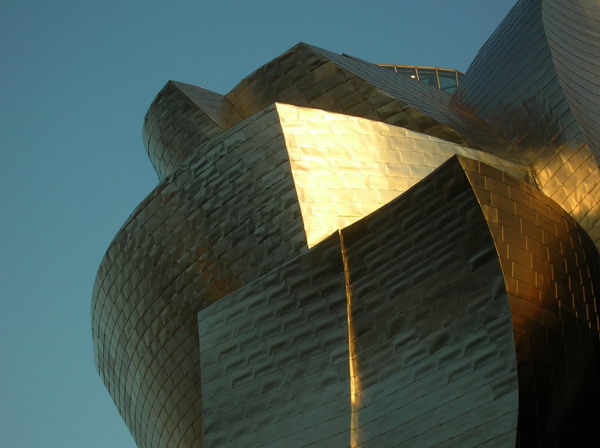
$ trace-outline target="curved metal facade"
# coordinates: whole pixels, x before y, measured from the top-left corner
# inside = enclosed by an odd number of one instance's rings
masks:
[[[595,134],[598,126],[598,74],[596,69],[600,64],[598,21],[600,6],[597,2],[536,0],[520,0],[482,48],[467,71],[454,98],[461,107],[481,118],[496,131],[512,142],[525,157],[540,189],[574,217],[600,248],[600,161]]]
[[[101,264],[94,287],[92,311],[93,339],[98,370],[139,447],[433,447],[534,447],[593,446],[600,437],[600,255],[600,170],[598,160],[598,68],[597,4],[587,1],[521,0],[475,58],[454,95],[361,60],[301,43],[251,74],[225,96],[171,80],[152,102],[144,123],[144,143],[161,182],[136,209],[111,244]]]

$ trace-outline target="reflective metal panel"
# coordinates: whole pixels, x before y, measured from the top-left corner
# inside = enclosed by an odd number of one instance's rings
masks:
[[[600,303],[600,168],[597,151],[598,99],[596,5],[584,0],[520,0],[478,55],[453,96],[437,88],[443,70],[434,69],[436,89],[357,58],[339,55],[302,43],[255,71],[225,96],[194,86],[170,81],[151,104],[144,125],[144,144],[162,181],[136,209],[110,245],[98,271],[92,305],[93,339],[97,368],[137,444],[143,448],[190,447],[420,446],[535,447],[594,446],[600,438]]]
[[[511,150],[513,146],[478,118],[456,107],[450,96],[436,88],[412,81],[371,63],[344,55],[339,55],[304,43],[300,43],[246,78],[225,96],[243,116],[249,116],[273,102],[281,102],[362,117],[404,127],[469,147],[482,149],[517,162],[521,161],[520,154]]]
[[[540,190],[555,201],[581,224],[600,249],[600,165],[589,144],[595,144],[592,128],[597,128],[600,121],[599,109],[594,105],[600,84],[598,76],[592,68],[598,62],[598,52],[588,50],[600,47],[598,34],[590,31],[597,22],[593,12],[598,10],[597,3],[586,9],[579,2],[541,0],[520,0],[482,48],[469,68],[453,98],[463,108],[481,118],[496,131],[511,141],[523,154],[532,168]],[[574,69],[587,63],[589,75],[582,71],[572,74]],[[575,19],[574,11],[580,12]]]
[[[457,159],[453,158],[403,195],[366,218],[343,230],[352,294],[350,326],[353,330],[358,382],[356,419],[357,447],[515,446],[519,395],[515,351],[508,298],[498,257],[481,208]]]
[[[193,153],[197,146],[209,138],[222,132],[243,119],[223,96],[205,89],[195,86],[178,82],[169,81],[156,97],[149,109],[144,120],[143,137],[144,143],[151,161],[161,179],[172,173],[186,157]]]
[[[600,438],[600,377],[597,370],[600,365],[600,321],[599,314],[600,296],[600,257],[591,240],[576,222],[553,201],[529,185],[482,163],[460,158],[485,214],[500,258],[511,308],[517,354],[519,378],[519,419],[518,446],[537,447],[594,446]]]
[[[94,291],[92,320],[97,366],[110,392],[139,446],[150,447],[173,446],[198,446],[201,433],[200,377],[196,314],[198,310],[268,272],[306,247],[303,227],[289,164],[285,156],[285,144],[276,110],[272,108],[207,141],[198,151],[201,157],[191,158],[155,189],[137,209],[113,241],[100,267]]]
[[[322,243],[318,249],[303,255],[233,293],[199,313],[200,364],[202,375],[203,446],[224,448],[253,447],[297,447],[348,446],[348,426],[350,419],[350,393],[348,363],[346,300],[343,269],[339,241],[336,235]]]
[[[588,142],[595,156],[597,162],[600,162],[600,130],[598,124],[600,113],[600,3],[594,0],[545,0],[542,4],[542,15],[549,46],[560,83],[571,110]]]
[[[456,145],[446,141],[406,129],[356,117],[287,105],[277,104],[280,117],[309,247],[317,243],[338,229],[343,228],[374,211],[407,190],[453,155],[459,154],[485,161],[529,182],[530,174],[527,166],[518,164],[481,151]]]

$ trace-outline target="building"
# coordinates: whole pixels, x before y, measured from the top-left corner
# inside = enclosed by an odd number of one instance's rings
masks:
[[[600,255],[600,41],[598,37],[600,6],[591,0],[520,0],[480,51],[453,94],[383,67],[301,43],[252,73],[225,96],[183,83],[168,82],[151,105],[144,124],[144,144],[161,181],[120,229],[101,263],[93,292],[92,323],[97,368],[139,447],[514,447],[592,447],[600,438]]]

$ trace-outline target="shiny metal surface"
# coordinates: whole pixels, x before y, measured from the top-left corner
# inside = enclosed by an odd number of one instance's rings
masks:
[[[459,156],[454,157],[397,199],[314,247],[310,252],[243,288],[199,313],[202,380],[205,446],[354,446],[369,447],[460,446],[503,446],[560,447],[577,440],[578,446],[592,446],[597,437],[599,383],[596,374],[599,344],[597,297],[589,294],[600,286],[597,251],[591,241],[568,214],[530,185],[483,163]],[[350,340],[345,341],[345,310],[348,314]],[[341,360],[349,355],[352,368]]]
[[[116,238],[100,268],[94,296],[93,321],[98,368],[140,446],[161,446],[174,438],[181,444],[199,443],[201,418],[198,361],[198,342],[195,329],[195,313],[246,283],[255,279],[337,230],[361,218],[400,194],[453,154],[465,154],[484,160],[527,180],[530,174],[525,167],[470,148],[465,148],[401,128],[348,116],[292,106],[276,104],[196,147],[196,156],[190,157],[142,203]],[[234,214],[223,203],[228,203],[237,210]]]
[[[176,82],[170,80],[159,93],[148,110],[144,121],[143,140],[150,159],[161,180],[174,171],[186,157],[190,155],[199,144],[229,128],[243,119],[222,95],[192,85]]]
[[[508,298],[498,257],[481,208],[458,160],[455,156],[406,193],[366,218],[343,230],[352,290],[352,323],[354,328],[359,389],[357,416],[357,447],[515,446],[519,397],[517,367]]]
[[[530,164],[540,190],[573,216],[600,249],[600,167],[595,134],[600,117],[597,105],[600,86],[598,75],[600,37],[597,32],[598,2],[573,2],[569,0],[520,0],[482,48],[467,71],[453,99],[464,109],[481,118],[496,131],[512,142]]]
[[[300,43],[247,77],[225,96],[244,117],[248,116],[273,102],[280,102],[347,114],[379,121],[413,130],[469,147],[484,150],[514,161],[522,162],[521,155],[513,150],[512,145],[478,118],[458,108],[447,93],[433,87],[407,79],[374,64],[345,55],[339,55],[304,43]]]
[[[346,299],[339,239],[334,235],[314,250],[304,254],[200,312],[198,316],[202,381],[203,447],[263,447],[295,446],[316,447],[323,446],[338,447],[347,446],[350,392],[348,365]]]
[[[500,260],[512,316],[519,380],[519,421],[517,446],[538,447],[595,446],[600,438],[600,377],[597,370],[600,365],[600,320],[599,316],[600,262],[598,252],[589,237],[568,213],[542,193],[529,185],[491,167],[466,159],[460,159],[486,217]]]
[[[447,141],[403,128],[352,116],[293,106],[278,103],[277,107],[286,144],[309,248],[336,231],[345,227],[374,211],[407,190],[453,155],[460,154],[486,162],[527,181],[531,181],[530,172],[527,166],[510,161],[482,151],[453,144]]]
[[[571,110],[588,142],[597,161],[600,161],[600,131],[597,118],[600,114],[600,42],[600,3],[594,0],[547,0],[542,3],[542,16],[549,46],[560,83]]]
[[[306,247],[304,232],[289,165],[280,153],[285,147],[275,108],[271,108],[206,142],[199,150],[203,157],[190,159],[155,189],[137,209],[115,238],[102,262],[95,287],[92,314],[97,367],[139,446],[197,446],[201,432],[200,376],[196,316],[198,310],[268,272]]]
[[[384,447],[388,446],[535,447],[593,446],[600,437],[600,320],[598,314],[600,283],[600,170],[597,151],[598,91],[594,5],[585,0],[520,0],[479,53],[453,96],[365,61],[300,43],[247,77],[226,95],[170,80],[150,106],[144,125],[144,144],[161,181],[128,219],[109,247],[99,269],[93,293],[92,326],[97,368],[139,447]]]

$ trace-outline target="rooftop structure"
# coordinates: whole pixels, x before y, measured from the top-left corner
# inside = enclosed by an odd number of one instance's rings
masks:
[[[457,87],[460,85],[460,81],[465,74],[457,70],[435,67],[404,65],[378,64],[379,66],[402,75],[410,78],[438,88],[451,94],[455,92]]]

